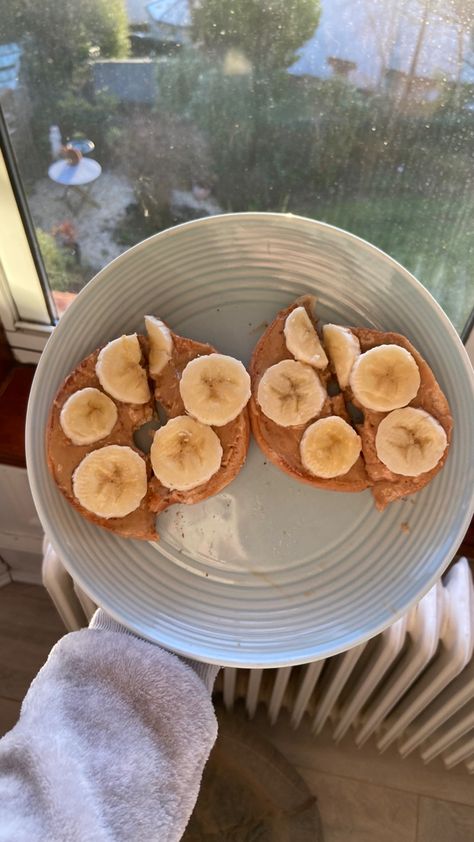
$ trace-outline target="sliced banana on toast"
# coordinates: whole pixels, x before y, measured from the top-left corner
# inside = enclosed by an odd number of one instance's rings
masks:
[[[318,369],[325,369],[328,364],[328,358],[319,338],[315,327],[309,316],[307,311],[304,306],[296,306],[285,319],[284,330],[286,345],[288,349],[296,360],[311,365]]]
[[[223,450],[220,440],[211,427],[201,423],[188,416],[180,416],[170,420],[155,433],[150,453],[152,467],[155,475],[166,488],[182,491],[188,491],[207,483],[219,469],[222,461]]]
[[[257,401],[264,414],[274,422],[284,427],[298,426],[306,423],[319,414],[327,397],[326,391],[312,367],[295,360],[283,360],[267,368],[259,382],[257,392]]]
[[[301,440],[300,447],[301,461],[306,470],[314,476],[326,479],[330,479],[347,474],[359,457],[361,450],[361,440],[351,425],[339,416],[331,416],[314,421],[305,431]]]
[[[125,403],[136,404],[143,404],[150,400],[150,393],[146,371],[142,364],[142,350],[136,334],[122,336],[108,343],[99,353],[96,365],[96,373],[102,387],[106,392],[114,398]]]
[[[145,315],[144,320],[149,342],[149,371],[151,376],[155,377],[159,375],[170,361],[172,356],[173,344],[172,335],[170,330],[166,324],[160,319],[151,315]]]
[[[232,357],[216,353],[211,353],[191,360],[183,370],[179,386],[181,395],[186,411],[201,423],[216,426],[223,426],[234,420],[246,406],[250,397],[250,377],[242,363]]]
[[[329,358],[333,364],[338,383],[341,389],[345,389],[349,384],[349,380],[352,369],[361,352],[359,342],[350,329],[334,324],[325,324],[322,329],[324,342],[326,346]]]
[[[86,455],[75,470],[72,481],[74,494],[81,506],[93,514],[103,519],[122,518],[137,509],[147,492],[147,470],[144,458],[128,446],[111,445],[94,450]]]
[[[87,387],[74,392],[65,402],[60,413],[60,424],[65,434],[74,445],[87,445],[101,440],[111,433],[117,421],[118,415],[117,407],[111,398],[96,388]]]
[[[279,313],[257,344],[251,361],[252,395],[250,410],[253,432],[261,448],[280,468],[301,480],[332,489],[350,491],[372,487],[377,507],[383,509],[388,502],[416,491],[427,483],[444,464],[450,439],[452,422],[447,402],[429,367],[404,336],[331,324],[324,325],[322,348],[314,321],[314,297],[304,296]],[[330,398],[325,388],[334,373],[342,394]],[[362,411],[363,421],[354,428],[349,413],[352,404]]]
[[[360,438],[351,426],[342,395],[328,396],[327,384],[331,377],[328,356],[321,344],[314,321],[314,297],[307,294],[280,312],[266,330],[254,349],[250,367],[252,394],[249,407],[253,433],[259,445],[268,458],[285,472],[301,481],[317,487],[343,491],[361,491],[370,485],[360,453]]]
[[[350,384],[354,397],[365,408],[381,412],[386,412],[406,406],[417,396],[421,381],[419,369],[411,353],[404,348],[396,344],[382,344],[372,348],[359,356],[355,361],[350,372]]]
[[[377,507],[382,509],[391,501],[421,489],[441,469],[447,457],[453,424],[448,404],[429,366],[404,336],[331,324],[324,325],[322,342],[316,329],[313,296],[303,296],[278,314],[254,348],[249,375],[240,361],[217,352],[213,347],[177,335],[157,316],[145,316],[148,339],[134,334],[120,336],[83,360],[61,386],[51,409],[47,435],[48,463],[53,477],[66,498],[91,520],[124,536],[152,540],[157,538],[153,516],[175,502],[195,503],[217,493],[235,477],[245,461],[249,440],[248,399],[253,432],[261,448],[283,471],[316,487],[356,492],[371,487]],[[153,398],[164,408],[168,419],[155,434],[149,458],[136,451],[133,433],[153,416]],[[364,420],[355,430],[347,408],[352,401],[363,412]],[[335,373],[341,392],[336,395],[327,388]]]
[[[132,334],[119,337],[84,359],[62,384],[51,407],[47,436],[48,464],[52,475],[64,496],[84,517],[125,537],[147,540],[157,540],[155,515],[176,502],[195,503],[217,493],[234,479],[244,464],[249,444],[249,423],[246,405],[250,392],[250,379],[243,365],[238,360],[218,354],[211,346],[174,334],[164,322],[155,316],[146,316],[145,320],[148,337]],[[150,457],[137,452],[133,434],[154,415],[154,400],[159,401],[161,426],[155,435]],[[203,419],[205,423],[185,414],[184,397],[189,411]],[[154,396],[150,390],[149,381],[154,382]]]
[[[395,474],[411,477],[416,477],[429,471],[436,467],[442,456],[447,446],[447,436],[445,430],[437,420],[424,410],[412,407],[405,407],[391,412],[383,418],[378,426],[375,443],[378,458]]]

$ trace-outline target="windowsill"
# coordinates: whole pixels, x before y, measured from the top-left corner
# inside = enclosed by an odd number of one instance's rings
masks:
[[[41,353],[51,333],[55,329],[53,324],[40,324],[29,322],[17,321],[10,326],[6,325],[6,336],[12,352],[17,363],[28,364],[37,364],[40,358]],[[78,293],[53,291],[52,295],[58,317],[61,317],[76,297]],[[0,376],[0,385],[2,380]]]
[[[24,431],[29,394],[36,366],[30,365],[20,365],[14,364],[9,368],[0,384],[0,464],[26,468],[25,441]]]
[[[77,296],[77,293],[73,292],[61,291],[52,290],[52,296],[55,304],[58,317],[60,317],[74,300]]]

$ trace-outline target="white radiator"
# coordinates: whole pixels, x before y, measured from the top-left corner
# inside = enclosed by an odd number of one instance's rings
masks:
[[[313,731],[317,733],[328,723],[337,742],[350,730],[358,747],[371,737],[381,752],[395,742],[402,757],[417,749],[426,764],[440,754],[447,769],[463,762],[469,774],[474,772],[474,588],[468,561],[462,557],[408,614],[375,638],[339,655],[302,666],[267,670],[224,669],[217,680],[216,691],[221,692],[225,706],[230,710],[238,700],[244,702],[249,717],[253,717],[259,704],[265,705],[271,723],[275,724],[282,709],[289,711],[293,727],[297,728],[304,715],[311,718]],[[96,606],[72,581],[51,549],[46,547],[43,566],[43,580],[67,628],[75,629],[85,625]]]

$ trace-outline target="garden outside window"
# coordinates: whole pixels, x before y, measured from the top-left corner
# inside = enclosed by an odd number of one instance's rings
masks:
[[[152,3],[115,0],[34,3],[29,0],[0,0],[0,97],[2,154],[0,158],[0,316],[18,360],[35,362],[54,323],[85,283],[112,259],[137,242],[168,227],[190,219],[230,211],[273,211],[300,214],[339,226],[369,240],[405,265],[434,295],[461,332],[474,305],[473,259],[474,255],[474,4],[465,0],[442,4],[434,0],[277,0],[158,0]]]

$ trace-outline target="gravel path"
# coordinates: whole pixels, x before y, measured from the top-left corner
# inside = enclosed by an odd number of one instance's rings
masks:
[[[81,258],[83,265],[89,265],[95,272],[128,248],[118,244],[113,239],[113,231],[120,218],[124,216],[127,205],[134,201],[134,194],[131,182],[124,177],[105,171],[92,186],[91,197],[99,206],[95,207],[85,202],[79,212],[72,212],[64,200],[64,188],[47,178],[42,179],[36,183],[28,198],[34,224],[49,234],[54,226],[66,221],[72,222],[75,228],[81,251]],[[71,205],[77,207],[80,197],[71,193]]]

